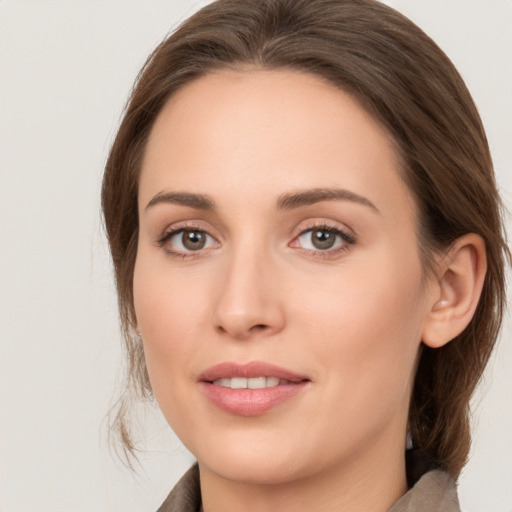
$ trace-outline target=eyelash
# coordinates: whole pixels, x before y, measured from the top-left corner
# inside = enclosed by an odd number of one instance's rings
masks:
[[[347,250],[357,242],[356,238],[352,235],[339,228],[324,222],[318,222],[303,229],[293,239],[289,246],[294,248],[293,243],[309,232],[320,231],[335,235],[341,239],[342,245],[333,249],[308,249],[298,246],[297,249],[310,255],[323,258],[329,258]],[[205,250],[209,248],[185,252],[173,250],[165,245],[175,236],[186,232],[193,233],[202,233],[213,240],[218,244],[217,240],[204,229],[194,225],[181,225],[167,230],[157,242],[157,244],[173,257],[182,258],[191,258],[199,256]]]
[[[355,236],[347,232],[336,226],[328,224],[324,221],[321,222],[315,222],[311,227],[311,225],[301,230],[299,234],[294,238],[293,243],[304,235],[310,232],[319,231],[328,233],[340,238],[343,243],[341,246],[330,249],[306,249],[299,247],[296,248],[316,257],[327,258],[334,257],[347,250],[357,242]]]
[[[167,253],[173,257],[182,258],[189,258],[198,256],[201,251],[202,250],[185,252],[173,250],[169,246],[165,245],[175,236],[186,232],[193,233],[204,233],[210,238],[216,241],[214,237],[208,233],[205,229],[195,225],[189,225],[187,224],[174,227],[167,230],[157,242],[158,245],[164,249]]]

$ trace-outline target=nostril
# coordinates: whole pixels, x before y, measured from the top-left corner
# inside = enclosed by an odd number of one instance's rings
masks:
[[[252,327],[251,330],[263,330],[267,329],[268,326],[264,324],[257,324]]]

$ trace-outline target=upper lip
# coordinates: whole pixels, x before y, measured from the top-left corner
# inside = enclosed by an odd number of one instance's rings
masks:
[[[220,379],[242,377],[246,378],[265,377],[275,377],[292,382],[300,382],[306,380],[310,380],[306,376],[302,375],[276,365],[259,361],[255,361],[243,364],[232,362],[224,362],[213,366],[202,372],[199,376],[199,381],[210,382]]]

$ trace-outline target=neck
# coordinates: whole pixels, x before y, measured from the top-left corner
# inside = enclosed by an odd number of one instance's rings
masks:
[[[337,466],[330,467],[320,472],[283,482],[272,484],[249,483],[227,479],[200,464],[200,475],[203,504],[203,512],[233,512],[241,510],[248,512],[299,512],[317,510],[324,512],[338,511],[351,512],[386,512],[407,490],[404,453],[404,443],[394,443],[392,449],[388,444],[381,449],[375,446],[370,450],[365,450],[365,454],[358,453],[353,455],[350,460],[345,460]]]

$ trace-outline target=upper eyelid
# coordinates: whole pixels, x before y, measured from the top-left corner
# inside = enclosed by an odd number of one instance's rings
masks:
[[[186,221],[181,221],[173,223],[168,225],[162,230],[159,232],[161,233],[159,238],[167,237],[181,231],[201,231],[206,233],[216,239],[220,238],[211,232],[215,231],[209,227],[203,225],[203,221],[194,220],[192,221],[188,220]]]
[[[214,241],[215,244],[221,244],[216,238],[206,231],[201,229],[185,228],[178,228],[174,230],[170,230],[166,231],[162,237],[160,237],[156,243],[160,248],[164,248],[168,244],[169,244],[174,237],[185,231],[199,231],[203,232]],[[213,247],[206,247],[193,251],[185,251],[174,249],[167,251],[176,254],[188,255],[191,256],[195,254],[197,255],[203,251],[211,249]]]
[[[334,220],[323,218],[315,218],[313,219],[307,219],[300,222],[293,229],[291,233],[291,242],[299,236],[308,231],[319,229],[325,229],[338,232],[356,242],[358,237],[354,230],[346,225]],[[210,223],[206,223],[199,219],[179,221],[168,225],[159,233],[158,241],[165,241],[171,236],[181,231],[200,231],[204,232],[210,236],[215,240],[219,242],[228,238],[225,234],[219,233],[219,230],[212,227]]]
[[[168,247],[168,245],[175,236],[186,231],[198,231],[203,232],[217,244],[221,243],[217,239],[206,230],[201,228],[190,226],[174,226],[172,227],[167,227],[162,236],[160,236],[156,242],[157,246],[162,249],[170,255],[177,257],[188,258],[193,258],[199,256],[203,251],[211,249],[211,247],[206,247],[196,250],[198,251],[188,250],[182,250]]]
[[[334,234],[342,239],[345,245],[354,245],[358,240],[352,235],[338,228],[331,228],[328,226],[324,226],[323,230]],[[323,227],[318,227],[314,228],[306,229],[293,238],[292,242],[294,242],[308,232],[317,230],[321,231]],[[321,252],[329,252],[329,249]]]
[[[355,240],[357,239],[357,235],[354,230],[344,224],[339,223],[339,222],[326,219],[322,219],[318,218],[313,220],[311,224],[309,222],[311,221],[306,221],[299,223],[295,231],[294,238],[308,231],[319,229],[325,229],[339,232]]]

